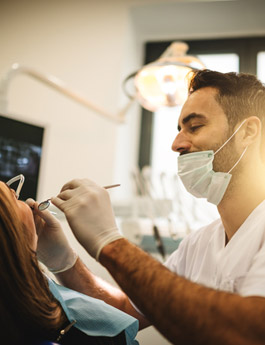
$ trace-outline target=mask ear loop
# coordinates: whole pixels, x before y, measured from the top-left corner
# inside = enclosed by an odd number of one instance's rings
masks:
[[[233,166],[228,172],[229,173],[235,168],[240,161],[244,155],[248,147],[248,145],[244,150],[243,152],[237,161]]]
[[[214,155],[218,153],[233,137],[239,130],[246,121],[246,118],[235,131],[221,146],[221,147],[214,152]],[[243,153],[244,154],[246,150],[246,148]],[[237,161],[236,165],[238,163]],[[240,156],[240,158],[239,161],[241,158]]]

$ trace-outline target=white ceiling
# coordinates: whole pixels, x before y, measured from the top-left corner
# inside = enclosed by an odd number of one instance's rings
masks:
[[[226,1],[243,1],[241,0],[163,0],[165,1],[161,0],[124,0],[133,5],[137,5],[154,4],[161,4],[174,3],[178,3],[197,2],[209,2]]]
[[[143,42],[156,40],[169,40],[179,38],[188,39],[205,38],[228,37],[263,35],[265,34],[265,0],[259,0],[181,0],[168,0],[164,1],[152,0],[126,0],[129,4],[131,17],[135,32],[138,39]]]

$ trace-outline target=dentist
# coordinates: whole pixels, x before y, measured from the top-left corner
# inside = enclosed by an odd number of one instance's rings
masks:
[[[168,339],[175,344],[213,344],[218,345],[231,344],[265,344],[265,190],[265,87],[251,74],[223,73],[205,70],[194,73],[189,86],[190,94],[182,109],[179,120],[178,133],[172,145],[172,149],[179,153],[178,164],[179,175],[186,189],[196,197],[203,198],[216,205],[220,215],[219,219],[188,236],[182,241],[177,251],[170,256],[164,266],[125,239],[117,228],[108,192],[89,180],[74,180],[65,184],[58,195],[51,200],[53,204],[63,211],[75,236],[87,252],[107,268],[124,292],[103,284],[78,259],[73,266],[58,274],[58,278],[64,285],[98,297],[138,318],[142,328],[151,323]],[[133,308],[128,296],[139,309]]]

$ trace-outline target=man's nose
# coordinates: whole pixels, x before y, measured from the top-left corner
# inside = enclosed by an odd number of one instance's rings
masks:
[[[172,144],[172,150],[175,152],[181,153],[185,151],[189,152],[192,145],[188,137],[181,131],[180,131],[174,140]]]

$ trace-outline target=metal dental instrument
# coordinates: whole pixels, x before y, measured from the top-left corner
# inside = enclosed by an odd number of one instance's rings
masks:
[[[50,205],[51,204],[50,200],[52,199],[48,199],[44,201],[39,204],[38,207],[39,210],[42,211],[46,210]]]
[[[114,184],[112,185],[105,186],[102,188],[107,189],[114,188],[120,186],[120,184]]]
[[[186,229],[186,234],[189,234],[191,231],[191,229],[189,221],[184,213],[184,206],[183,201],[181,196],[181,192],[179,182],[179,176],[176,174],[174,174],[172,179],[174,196],[175,206],[177,206],[177,208],[176,210],[180,219],[182,220],[185,225]]]
[[[50,205],[51,204],[50,200],[52,199],[48,199],[44,201],[39,204],[38,207],[39,210],[42,211],[46,210]],[[120,186],[120,184],[114,184],[112,185],[108,185],[103,187],[103,188],[108,189]],[[52,214],[56,214],[55,212],[51,212]]]
[[[153,235],[155,240],[156,245],[158,252],[161,256],[163,260],[165,259],[166,255],[166,253],[164,245],[157,224],[156,226],[155,217],[155,204],[154,200],[152,196],[152,191],[154,191],[150,176],[150,168],[148,167],[143,167],[141,172],[138,168],[135,172],[133,176],[136,182],[142,196],[147,198],[146,199],[146,205],[145,210],[144,210],[147,217],[151,220],[152,224]],[[149,177],[147,180],[147,175],[149,175]]]
[[[176,241],[177,239],[178,241],[178,234],[174,228],[174,225],[171,218],[169,214],[169,210],[165,209],[165,218],[167,219],[169,232],[171,238]],[[166,174],[165,172],[161,172],[160,175],[160,181],[162,189],[163,196],[165,201],[168,199],[169,199],[167,193],[166,187],[166,183],[165,178],[166,180]],[[164,205],[166,205],[165,202]],[[163,207],[166,208],[166,206]]]

